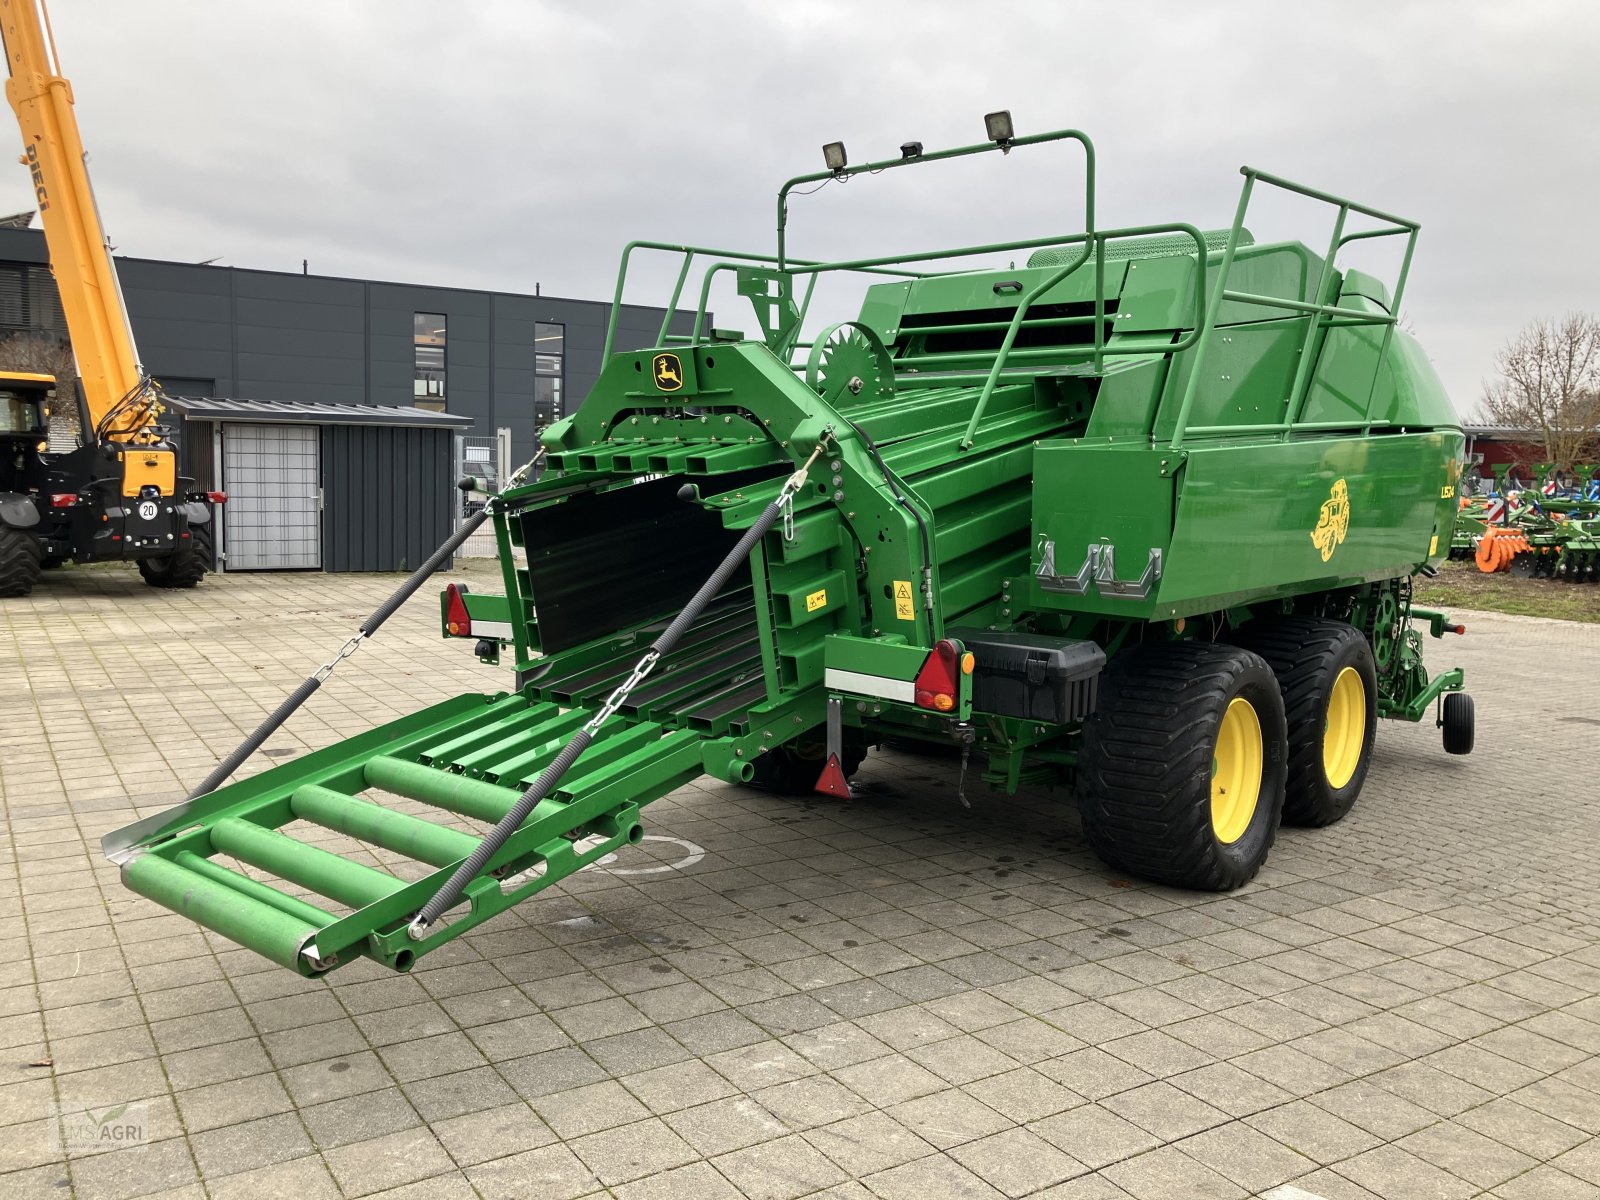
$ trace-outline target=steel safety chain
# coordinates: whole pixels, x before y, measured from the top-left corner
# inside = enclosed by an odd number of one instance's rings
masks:
[[[625,702],[629,694],[653,669],[660,657],[659,651],[651,650],[636,663],[627,679],[622,682],[610,695],[604,703],[583,727],[591,734],[597,733],[606,720],[610,718]]]
[[[333,672],[340,662],[354,654],[365,640],[366,635],[362,632],[358,632],[349,638],[335,655],[315,671],[312,677],[320,683],[326,680]]]

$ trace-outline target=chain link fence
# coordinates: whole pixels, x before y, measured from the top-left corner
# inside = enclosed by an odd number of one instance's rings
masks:
[[[500,489],[510,474],[511,430],[501,427],[493,437],[459,436],[456,445],[456,479],[468,476],[483,480],[483,490],[458,491],[457,527],[480,510],[490,495]],[[464,543],[458,552],[458,558],[494,558],[498,554],[492,523],[487,523]]]

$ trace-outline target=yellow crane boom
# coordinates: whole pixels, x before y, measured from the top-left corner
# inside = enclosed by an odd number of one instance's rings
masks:
[[[21,128],[25,148],[21,161],[29,171],[81,380],[91,428],[101,441],[145,443],[154,439],[147,431],[156,413],[156,392],[140,363],[110,250],[97,211],[75,112],[71,83],[62,76],[43,0],[0,0],[0,22],[9,73],[5,91]],[[171,454],[157,454],[154,473],[141,469],[151,454],[145,448],[125,459],[125,494],[136,495],[141,484],[156,483],[168,495],[173,488]]]

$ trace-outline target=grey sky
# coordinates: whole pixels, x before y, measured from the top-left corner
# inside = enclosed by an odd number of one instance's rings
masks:
[[[1600,244],[1593,215],[1600,204],[1600,6],[1584,2],[1127,4],[1039,3],[613,3],[281,2],[55,0],[51,13],[65,72],[73,80],[101,210],[121,253],[260,268],[358,276],[590,297],[609,296],[621,244],[636,237],[766,251],[772,245],[773,193],[783,177],[819,168],[821,143],[843,138],[855,162],[891,155],[908,138],[935,148],[982,140],[982,113],[1007,106],[1022,133],[1072,125],[1091,133],[1099,150],[1101,227],[1183,219],[1211,229],[1230,222],[1243,162],[1419,219],[1424,227],[1404,309],[1463,411],[1474,409],[1495,348],[1532,317],[1600,308]],[[1082,227],[1080,159],[1055,147],[858,179],[795,202],[796,252],[864,254],[1076,231]],[[1328,216],[1314,209],[1278,205],[1251,221],[1258,235],[1326,240]],[[0,175],[0,212],[26,208],[30,192],[20,166]]]

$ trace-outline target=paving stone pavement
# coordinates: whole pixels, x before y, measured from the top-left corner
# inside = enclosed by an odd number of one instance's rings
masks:
[[[876,752],[855,802],[792,801],[710,781],[684,788],[647,810],[647,842],[610,868],[589,871],[467,935],[402,977],[362,961],[325,981],[302,980],[125,891],[96,848],[102,832],[176,801],[397,583],[395,576],[233,575],[178,593],[146,590],[128,570],[51,572],[30,599],[0,601],[0,913],[0,1195],[10,1200],[371,1196],[486,1200],[953,1197],[1541,1200],[1600,1196],[1600,687],[1600,627],[1471,613],[1468,637],[1428,645],[1435,664],[1462,663],[1479,702],[1478,754],[1447,758],[1434,728],[1384,724],[1364,797],[1351,817],[1327,831],[1285,830],[1258,880],[1233,895],[1188,894],[1117,878],[1086,851],[1071,806],[1058,794],[956,798],[954,763]],[[507,678],[438,636],[432,595],[417,600],[338,673],[252,770],[466,690],[497,690]],[[144,1123],[145,1147],[62,1153],[52,1110],[129,1103]]]

